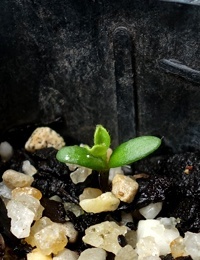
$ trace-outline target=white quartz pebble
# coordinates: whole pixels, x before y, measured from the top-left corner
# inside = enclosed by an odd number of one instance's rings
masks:
[[[77,217],[83,214],[83,212],[82,208],[78,205],[74,203],[69,202],[65,202],[63,203],[65,211],[70,211],[74,213],[76,217]],[[66,220],[70,220],[67,218],[66,216]]]
[[[188,232],[185,233],[184,241],[185,247],[186,255],[190,255],[191,256],[193,260],[199,260],[200,258],[200,233],[193,233],[188,231]]]
[[[121,248],[115,257],[115,260],[137,260],[138,258],[137,254],[133,248],[131,247],[133,246],[127,245],[126,246]]]
[[[138,255],[138,260],[143,260],[148,257],[152,256],[157,257],[159,257],[160,253],[159,248],[154,238],[155,237],[149,236],[145,237],[143,237],[139,239],[136,245],[136,251]]]
[[[11,189],[6,186],[4,182],[0,182],[0,196],[1,196],[7,199],[11,199]]]
[[[91,249],[87,249],[83,251],[78,259],[79,260],[106,260],[107,253],[106,252],[106,251],[100,248],[89,248]]]
[[[143,216],[147,219],[154,219],[158,214],[161,211],[162,207],[162,202],[158,202],[156,203],[151,203],[148,205],[140,209],[139,210],[140,214]]]
[[[34,180],[35,179],[31,176],[27,175],[23,173],[21,173],[11,169],[9,169],[4,172],[2,176],[3,181],[6,185],[8,188],[13,189],[17,187],[21,187],[30,186]]]
[[[73,243],[77,241],[76,240],[78,236],[78,232],[74,227],[73,223],[68,221],[69,222],[64,223],[63,226],[65,227],[66,231],[66,236],[68,237],[68,241],[69,243]]]
[[[76,184],[82,182],[84,182],[88,176],[92,173],[92,169],[86,168],[87,167],[82,167],[78,166],[78,168],[70,174],[70,177],[73,183]]]
[[[109,183],[111,183],[114,177],[118,174],[122,174],[123,176],[124,173],[121,167],[117,167],[115,168],[111,168],[109,171],[109,175],[108,179]]]
[[[111,221],[106,221],[92,226],[91,226],[85,230],[85,235],[83,238],[83,242],[95,247],[104,249],[104,250],[117,254],[118,252],[121,248],[118,241],[118,236],[121,235],[125,235],[127,232],[127,227],[117,225],[115,222]]]
[[[112,193],[118,198],[122,201],[127,203],[131,203],[133,200],[138,190],[139,185],[138,184],[135,180],[130,178],[130,177],[120,174],[116,174],[112,181]]]
[[[0,154],[2,161],[7,161],[12,157],[13,153],[13,149],[12,147],[8,142],[4,141],[5,142],[1,142],[0,145]]]
[[[140,257],[145,257],[153,255],[154,256],[165,255],[169,253],[170,253],[170,244],[175,238],[179,237],[179,232],[175,226],[176,222],[174,218],[160,218],[162,219],[158,219],[140,220],[138,224],[137,235],[137,240],[136,251]],[[142,259],[144,258],[139,258]]]
[[[24,162],[23,160],[22,168],[23,172],[28,175],[32,176],[37,172],[36,168],[32,165],[31,164],[29,160],[25,160]]]
[[[30,232],[30,228],[35,216],[34,212],[32,211],[20,202],[19,202],[15,200],[11,200],[7,203],[6,207],[8,212],[8,217],[11,218],[11,232],[18,238],[24,238],[29,236]]]
[[[122,212],[121,215],[121,219],[120,223],[121,225],[125,225],[129,222],[133,222],[133,217],[131,213]]]
[[[108,211],[112,211],[116,210],[120,203],[120,200],[117,198],[111,192],[107,192],[95,198],[91,199],[85,199],[80,201],[80,205],[83,210],[87,212],[98,213]]]
[[[77,260],[79,256],[77,252],[73,251],[70,250],[65,248],[66,249],[64,249],[57,254],[57,255],[53,257],[53,260]]]
[[[14,198],[13,198],[8,202],[6,206],[8,214],[8,217],[11,218],[11,232],[18,238],[24,238],[29,236],[32,223],[35,220],[37,220],[42,217],[42,213],[44,209],[42,205],[40,204],[39,200],[31,195],[23,193],[17,192],[19,193],[14,194]]]
[[[40,149],[49,147],[53,147],[58,150],[62,148],[65,144],[64,140],[57,132],[52,129],[48,127],[38,127],[32,134],[28,140],[25,145],[25,149],[30,152],[33,152]]]
[[[41,205],[39,200],[31,195],[27,194],[20,194],[19,192],[18,196],[16,193],[12,200],[13,202],[17,202],[16,201],[21,203],[26,207],[31,210],[34,214],[34,220],[37,220],[41,218],[42,217],[42,213],[44,209],[45,208]]]

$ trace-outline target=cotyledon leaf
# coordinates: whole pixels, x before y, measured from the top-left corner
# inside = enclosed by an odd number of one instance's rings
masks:
[[[82,166],[93,169],[94,170],[104,170],[106,167],[106,163],[100,158],[95,157],[90,154],[86,148],[78,146],[74,145],[76,146],[67,146],[62,148],[57,152],[56,157],[58,161],[65,163],[74,164]]]
[[[119,145],[113,152],[110,158],[109,164],[109,168],[113,168],[133,163],[145,157],[153,152],[159,147],[161,143],[161,139],[157,137],[153,136],[140,136],[142,137],[137,137]]]

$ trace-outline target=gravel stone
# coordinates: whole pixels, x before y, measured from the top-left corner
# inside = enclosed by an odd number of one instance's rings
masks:
[[[116,255],[121,248],[118,241],[118,236],[121,235],[125,235],[127,232],[127,228],[124,226],[120,226],[115,223],[116,222],[110,221],[111,222],[107,221],[91,226],[85,230],[85,236],[83,237],[83,241],[88,244],[95,247],[104,249],[105,250],[113,253]]]
[[[110,192],[106,192],[95,198],[91,199],[85,199],[80,201],[80,205],[84,211],[88,212],[97,213],[116,210],[120,203],[119,199],[115,197],[115,195]]]
[[[122,201],[127,203],[131,203],[133,200],[138,190],[139,185],[138,184],[135,180],[130,178],[130,177],[120,174],[116,174],[112,181],[112,193],[118,198]]]
[[[11,169],[9,169],[4,172],[2,176],[3,182],[5,183],[8,188],[13,189],[17,187],[22,187],[29,186],[33,183],[34,179],[32,176],[29,176],[24,174]]]
[[[106,260],[106,255],[107,255],[106,251],[100,248],[89,248],[91,249],[87,249],[82,252],[78,259],[79,260]]]
[[[58,150],[62,148],[65,144],[64,140],[57,132],[52,129],[48,127],[38,127],[32,134],[28,140],[25,145],[25,149],[30,152],[33,152],[40,149],[48,147],[53,147]]]

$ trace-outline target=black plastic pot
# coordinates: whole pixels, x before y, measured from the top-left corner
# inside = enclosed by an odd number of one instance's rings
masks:
[[[0,129],[2,133],[13,127],[29,124],[45,125],[61,119],[63,123],[60,129],[60,133],[90,144],[95,125],[100,123],[110,130],[113,140],[113,146],[134,136],[149,134],[164,136],[164,141],[172,152],[178,152],[190,149],[199,149],[200,141],[200,6],[153,0],[112,0],[26,0],[1,0],[0,5],[0,101]]]

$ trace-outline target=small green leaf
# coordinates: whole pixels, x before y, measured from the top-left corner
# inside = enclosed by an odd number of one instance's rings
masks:
[[[141,136],[143,137],[138,137],[130,140],[118,146],[113,152],[110,158],[109,164],[109,168],[113,168],[125,165],[130,164],[143,158],[147,156],[153,152],[159,147],[161,143],[161,139],[158,138],[153,136]]]
[[[105,144],[98,144],[100,145],[95,145],[91,148],[86,148],[90,154],[94,156],[95,157],[106,157],[107,151],[107,146],[106,148]]]
[[[94,137],[94,145],[98,145],[105,144],[105,145],[108,149],[110,147],[111,139],[109,134],[107,130],[101,125],[97,125],[95,130]]]
[[[83,147],[77,146],[67,146],[62,148],[57,152],[56,157],[60,162],[74,164],[82,166],[93,169],[94,170],[103,170],[106,168],[106,164],[101,158],[97,158],[91,155],[88,151],[88,150]]]

